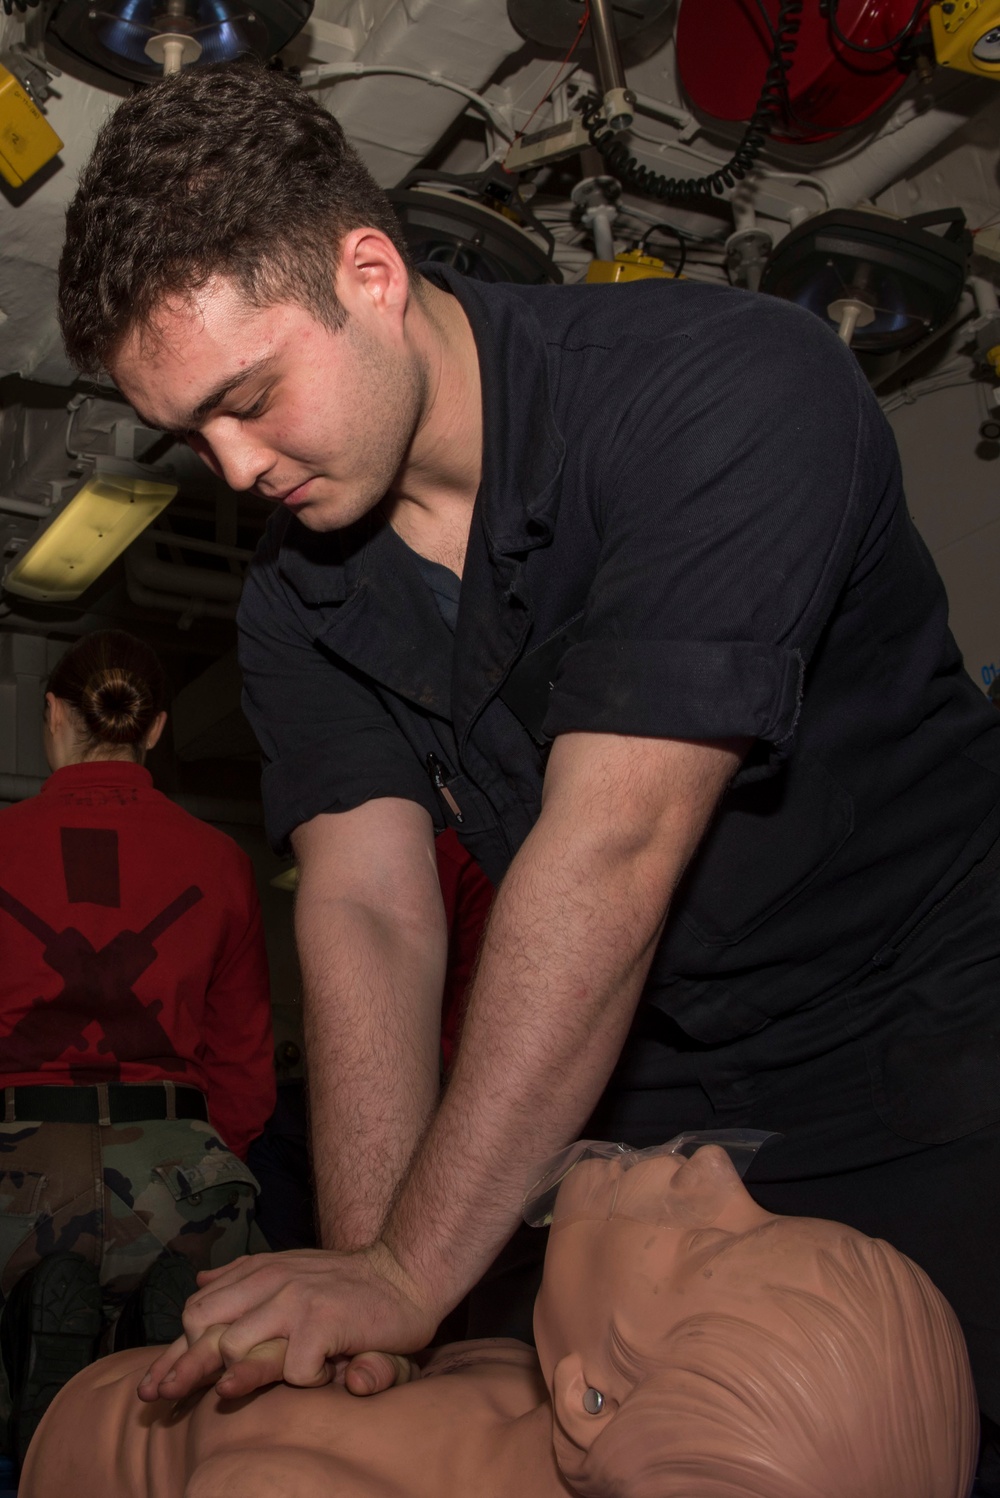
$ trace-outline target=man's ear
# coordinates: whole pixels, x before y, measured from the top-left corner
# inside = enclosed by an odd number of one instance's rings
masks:
[[[585,1402],[587,1391],[593,1387],[585,1374],[583,1361],[578,1353],[569,1353],[555,1365],[552,1378],[552,1404],[557,1425],[573,1445],[583,1452],[588,1452],[596,1439],[605,1429],[618,1408],[617,1402],[602,1389],[603,1403],[599,1414],[589,1414]]]
[[[345,235],[340,250],[335,282],[338,298],[350,316],[361,316],[374,311],[402,317],[409,297],[409,275],[400,253],[387,235],[376,229],[364,227],[355,229]]]

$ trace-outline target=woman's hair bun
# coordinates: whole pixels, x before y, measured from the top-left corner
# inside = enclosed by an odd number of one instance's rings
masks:
[[[124,745],[138,743],[145,735],[155,718],[149,688],[123,668],[110,667],[92,676],[81,692],[80,711],[91,737],[105,742]]]
[[[88,635],[67,649],[49,676],[48,690],[64,701],[79,715],[92,748],[100,744],[139,747],[166,703],[166,686],[163,670],[157,655],[145,642],[125,631],[107,630]]]

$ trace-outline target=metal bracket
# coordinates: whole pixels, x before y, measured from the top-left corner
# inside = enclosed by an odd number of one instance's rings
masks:
[[[33,103],[43,112],[45,103],[52,93],[50,83],[52,78],[61,76],[61,71],[38,53],[32,50],[23,42],[16,42],[9,48],[0,53],[0,63],[16,77]]]

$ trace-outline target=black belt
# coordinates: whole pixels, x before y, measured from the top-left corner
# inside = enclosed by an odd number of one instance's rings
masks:
[[[102,1123],[117,1124],[170,1119],[199,1119],[208,1122],[207,1102],[202,1092],[195,1088],[167,1083],[152,1084],[42,1085],[9,1086],[3,1089],[4,1122],[27,1121],[96,1124]]]

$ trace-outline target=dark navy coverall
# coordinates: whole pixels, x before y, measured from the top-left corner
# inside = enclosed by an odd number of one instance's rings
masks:
[[[281,848],[297,824],[383,796],[411,798],[458,835],[496,884],[537,817],[548,746],[570,730],[707,740],[746,735],[755,740],[674,900],[629,1042],[586,1133],[646,1145],[693,1127],[751,1126],[783,1133],[758,1156],[747,1184],[767,1209],[840,1219],[893,1242],[925,1267],[956,1307],[966,1329],[983,1406],[1000,1419],[1000,1311],[993,1258],[999,1231],[1000,717],[963,671],[936,570],[906,511],[894,441],[855,359],[813,315],[769,297],[691,283],[561,288],[484,285],[429,266],[426,273],[460,299],[477,341],[483,380],[484,466],[453,629],[426,566],[376,514],[339,533],[311,533],[286,511],[275,515],[252,567],[239,613],[246,708],[265,754],[264,795],[271,839]],[[489,1293],[473,1297],[472,1334],[524,1332],[499,1273]],[[515,1242],[505,1257],[511,1286],[524,1253]],[[439,786],[443,780],[463,817],[457,825]]]

